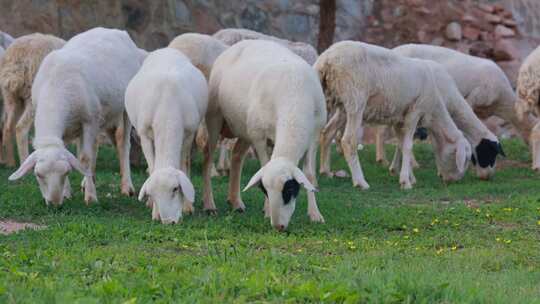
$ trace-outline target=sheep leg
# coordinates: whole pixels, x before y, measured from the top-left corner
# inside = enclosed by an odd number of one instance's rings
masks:
[[[153,172],[155,159],[154,152],[154,148],[152,140],[145,132],[141,132],[140,137],[139,135],[142,151],[147,163],[148,168],[147,169],[149,176]],[[153,208],[153,203],[151,199],[148,199],[146,203],[147,208],[148,207]]]
[[[395,147],[395,149],[393,159],[389,168],[390,173],[391,175],[395,175],[400,167],[401,167],[401,154],[400,143],[398,143]]]
[[[96,126],[88,124],[83,124],[83,132],[81,149],[79,158],[82,166],[85,169],[92,175],[88,176],[85,176],[82,181],[82,185],[81,185],[84,189],[84,199],[87,205],[93,202],[97,202],[97,195],[95,183],[95,166],[97,154],[97,130],[100,129]]]
[[[261,168],[265,166],[268,162],[269,161],[269,157],[267,151],[267,143],[266,139],[262,139],[260,140],[254,141],[253,146],[254,147],[259,160]],[[266,218],[270,217],[268,197],[265,197],[263,210],[265,218]]]
[[[235,144],[232,153],[232,159],[230,168],[228,202],[232,205],[233,210],[242,212],[245,211],[245,205],[241,199],[240,188],[240,183],[243,164],[246,154],[250,147],[249,143],[241,139],[238,139]]]
[[[22,163],[29,155],[29,143],[28,138],[30,130],[32,125],[33,119],[33,107],[30,100],[26,100],[24,107],[24,110],[21,116],[16,125],[15,131],[16,133],[17,148],[20,162]]]
[[[219,175],[223,176],[227,176],[230,169],[229,150],[227,139],[224,139],[219,146],[219,156],[217,166],[216,168]]]
[[[364,190],[369,189],[369,185],[366,181],[359,161],[357,146],[358,146],[357,139],[357,131],[362,124],[363,110],[364,104],[360,110],[353,112],[347,112],[347,120],[345,129],[341,143],[343,151],[351,172],[354,187],[359,187]],[[363,104],[360,101],[359,104]]]
[[[148,168],[147,169],[149,175],[153,172],[154,166],[155,157],[154,154],[154,148],[153,143],[151,138],[149,138],[144,132],[140,134],[141,147],[146,160]]]
[[[17,98],[11,94],[6,94],[4,91],[4,104],[5,118],[3,130],[3,143],[5,152],[5,156],[6,164],[10,167],[16,167],[16,162],[14,154],[13,135],[14,130],[18,119],[18,112],[20,112]]]
[[[333,138],[335,138],[337,132],[339,128],[339,121],[342,119],[341,110],[337,109],[326,125],[323,129],[320,136],[320,167],[319,172],[321,175],[325,175],[329,177],[333,177],[333,173],[331,171],[331,142]]]
[[[388,161],[386,158],[385,148],[384,146],[387,127],[385,126],[378,126],[376,129],[376,162],[383,164],[384,166],[388,165]]]
[[[188,134],[187,133],[182,145],[181,157],[180,170],[184,172],[190,178],[191,156],[192,147],[194,140],[195,134]],[[183,212],[187,214],[193,214],[195,211],[193,203],[195,203],[188,200],[184,197]]]
[[[223,116],[219,113],[208,112],[206,116],[206,121],[208,133],[208,139],[207,144],[204,150],[203,171],[203,209],[207,211],[210,214],[217,214],[217,209],[215,205],[212,189],[211,175],[211,171],[213,163],[213,153],[216,147],[221,129],[223,125]]]
[[[131,144],[130,140],[131,136],[131,127],[132,127],[126,112],[124,112],[119,125],[116,129],[114,134],[115,142],[118,158],[120,163],[121,185],[121,193],[127,196],[133,196],[135,192],[131,177],[130,162],[130,154]]]
[[[540,121],[533,127],[530,138],[530,143],[532,155],[532,169],[535,171],[540,171]]]
[[[418,120],[415,115],[410,115],[406,117],[404,125],[402,129],[398,130],[398,137],[401,144],[402,156],[401,168],[400,177],[400,184],[402,189],[411,189],[416,180],[413,174],[412,167],[412,163],[411,158],[412,158],[414,138],[414,134]]]
[[[316,172],[316,161],[317,145],[317,141],[315,137],[313,142],[307,152],[304,160],[304,164],[303,169],[304,173],[310,182],[317,188],[318,184],[315,172]],[[308,204],[308,209],[307,207],[308,215],[312,222],[319,222],[324,223],[324,218],[320,212],[316,200],[315,193],[310,191],[307,192]]]

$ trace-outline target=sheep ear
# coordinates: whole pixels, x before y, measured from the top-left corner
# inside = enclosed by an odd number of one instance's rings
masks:
[[[30,172],[34,167],[37,161],[36,151],[33,152],[33,153],[29,155],[26,159],[21,165],[18,170],[11,175],[8,179],[10,181],[14,181],[24,176]]]
[[[247,190],[258,183],[262,179],[264,167],[262,167],[259,171],[255,173],[255,174],[250,180],[247,185],[243,190],[243,192]]]
[[[467,161],[467,157],[468,158],[470,154],[467,148],[467,143],[463,141],[460,141],[457,148],[456,157],[456,164],[459,172],[464,172]]]
[[[195,190],[193,185],[189,179],[184,172],[178,170],[179,174],[179,183],[183,193],[185,197],[188,201],[193,202],[195,201]]]
[[[313,186],[312,184],[304,174],[299,168],[295,168],[293,172],[293,176],[296,181],[300,184],[302,184],[307,191],[314,192],[318,192],[318,189]]]
[[[70,152],[66,149],[64,151],[65,157],[66,155],[67,160],[71,167],[79,172],[84,176],[91,176],[91,174],[89,171],[82,167],[82,165],[76,157]]]
[[[138,196],[138,200],[142,202],[144,202],[147,196],[146,190],[148,182],[149,182],[149,177],[144,183],[141,188]]]

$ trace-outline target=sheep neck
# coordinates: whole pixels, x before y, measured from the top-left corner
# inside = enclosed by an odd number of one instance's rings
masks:
[[[154,128],[154,139],[155,161],[155,169],[159,169],[168,167],[179,168],[181,160],[181,155],[184,133],[182,125],[180,122],[178,117],[159,122],[165,128],[160,128],[160,132],[156,132]]]
[[[66,127],[66,122],[69,118],[69,112],[60,110],[67,108],[60,105],[45,102],[40,104],[39,104],[36,110],[35,121],[35,138],[34,142],[39,143],[40,141],[47,142],[63,142]]]
[[[484,138],[493,139],[491,133],[483,123],[479,119],[467,103],[461,96],[457,96],[451,100],[449,95],[448,97],[446,105],[451,116],[458,128],[462,131],[464,135],[471,144],[475,146]]]
[[[272,155],[272,159],[280,157],[286,158],[295,163],[298,163],[309,147],[310,139],[312,139],[313,117],[309,117],[306,112],[308,111],[296,109],[297,104],[293,103],[289,103],[290,106],[278,112],[275,137],[274,148]],[[304,113],[306,115],[300,115],[300,113]]]
[[[433,111],[428,119],[424,119],[424,126],[432,130],[436,134],[448,141],[455,143],[459,138],[461,133],[452,119],[449,113],[445,110],[438,109],[435,111]]]

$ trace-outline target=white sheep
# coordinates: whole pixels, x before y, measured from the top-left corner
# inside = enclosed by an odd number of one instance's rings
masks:
[[[188,177],[191,147],[198,127],[206,112],[208,101],[208,86],[204,76],[190,61],[185,55],[173,48],[165,48],[153,52],[146,58],[140,70],[131,81],[127,87],[125,100],[126,110],[131,121],[140,136],[142,149],[148,164],[150,175],[141,188],[139,195],[139,201],[148,197],[152,202],[153,209],[152,218],[166,223],[176,223],[182,217],[182,208],[187,212],[193,212],[193,205],[195,193],[194,188]]]
[[[228,199],[234,209],[242,211],[245,207],[240,196],[240,177],[244,157],[250,145],[254,146],[262,167],[250,180],[244,191],[259,183],[267,196],[265,210],[275,228],[282,230],[287,227],[293,212],[300,185],[308,190],[308,213],[312,221],[324,221],[318,209],[314,192],[316,191],[315,160],[319,133],[326,121],[326,109],[323,92],[316,71],[301,58],[276,42],[257,40],[241,42],[232,46],[217,59],[212,70],[209,87],[210,91],[209,105],[206,117],[209,135],[208,148],[205,154],[203,170],[204,182],[204,201],[205,209],[216,209],[211,188],[210,169],[211,157],[220,132],[225,122],[232,136],[239,138],[234,146],[231,167]],[[274,143],[273,153],[269,159],[267,152],[267,145],[269,141]],[[303,173],[296,165],[304,157]]]
[[[15,39],[10,35],[4,32],[0,31],[0,47],[7,49]]]
[[[471,147],[446,110],[445,103],[436,83],[433,67],[425,61],[406,58],[398,55],[387,49],[359,42],[345,41],[335,44],[320,55],[315,65],[318,72],[329,103],[337,103],[330,108],[342,107],[346,116],[346,126],[341,142],[342,148],[353,178],[353,185],[365,189],[369,188],[362,171],[358,158],[356,133],[359,127],[366,123],[393,125],[396,132],[403,160],[399,180],[402,188],[409,189],[416,181],[411,168],[411,159],[414,133],[419,122],[428,129],[434,143],[436,157],[443,180],[448,181],[459,180],[465,173],[471,153]]]
[[[490,60],[469,55],[447,48],[436,46],[416,44],[407,44],[393,49],[393,51],[401,55],[413,58],[431,60],[441,64],[454,80],[461,94],[481,119],[486,119],[493,115],[499,117],[515,126],[525,141],[529,143],[530,133],[537,120],[530,114],[524,120],[520,119],[515,109],[517,101],[517,97],[507,77],[499,66]],[[498,145],[484,141],[484,146],[476,146],[474,150],[478,157],[482,157],[481,151],[486,150],[486,158],[477,160],[477,164],[481,167],[494,161],[493,156],[489,156],[489,151],[496,154],[497,150],[492,148]],[[459,128],[466,132],[456,120]],[[485,145],[492,145],[491,149]]]
[[[10,166],[14,167],[16,163],[14,155],[13,139],[14,131],[16,134],[17,148],[20,161],[23,162],[29,154],[28,147],[28,136],[33,120],[33,109],[31,97],[31,89],[34,78],[44,58],[52,51],[63,47],[65,41],[54,36],[37,33],[17,38],[6,51],[0,66],[0,85],[4,101],[4,111],[5,119],[3,127],[3,145],[6,156],[6,163]]]
[[[430,60],[423,60],[433,71],[435,82],[442,96],[445,106],[456,125],[463,133],[466,138],[473,148],[472,156],[472,161],[475,166],[478,177],[485,180],[489,179],[495,172],[496,159],[499,154],[506,156],[498,139],[477,116],[471,107],[463,97],[451,76],[442,65]],[[397,168],[393,163],[390,170],[395,172]],[[399,152],[395,154],[394,163],[399,156]],[[434,145],[438,144],[435,141]]]
[[[273,41],[286,47],[302,58],[311,65],[313,65],[318,56],[316,49],[308,43],[298,42],[294,42],[261,33],[251,30],[245,29],[229,28],[220,30],[212,36],[216,38],[228,45],[233,45],[243,40],[266,40]]]
[[[51,202],[56,205],[61,204],[69,189],[66,176],[74,168],[84,175],[82,186],[84,190],[85,202],[98,201],[94,181],[97,152],[97,138],[100,130],[107,131],[116,142],[122,180],[121,189],[123,194],[129,195],[134,192],[129,165],[130,135],[131,125],[125,112],[124,93],[128,83],[138,70],[144,58],[144,54],[137,47],[125,31],[101,28],[95,28],[72,37],[62,49],[51,52],[44,60],[36,76],[32,89],[32,99],[36,105],[34,151],[23,163],[18,170],[9,177],[10,181],[18,179],[33,169],[47,204]],[[80,139],[79,161],[65,148],[64,143],[77,138]]]
[[[521,120],[526,122],[533,115],[540,116],[540,46],[525,59],[519,70],[517,85],[517,89],[518,101],[516,105],[516,110]],[[530,140],[530,145],[532,148],[532,168],[537,171],[540,171],[540,121],[538,121],[532,129]]]

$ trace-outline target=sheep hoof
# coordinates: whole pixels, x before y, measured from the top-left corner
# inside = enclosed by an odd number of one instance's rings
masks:
[[[536,172],[540,172],[540,167],[538,166],[534,166],[533,165],[532,170]]]
[[[368,190],[370,188],[369,184],[366,183],[368,182],[361,182],[353,184],[354,187],[359,188],[362,190]]]
[[[410,182],[406,182],[408,183],[401,183],[401,189],[404,190],[408,190],[412,189],[412,186]]]
[[[232,200],[227,200],[227,202],[231,207],[233,210],[234,211],[242,213],[244,212],[246,208],[244,203],[240,200],[239,200],[235,202],[230,201]]]
[[[318,212],[316,213],[308,213],[308,215],[310,218],[310,219],[312,222],[325,223],[325,221],[322,215]]]
[[[133,197],[135,194],[135,190],[133,186],[132,185],[128,185],[126,186],[122,186],[121,192],[123,196],[124,195],[129,197]]]
[[[205,211],[208,216],[217,216],[218,214],[218,213],[217,209],[206,209]]]
[[[87,206],[98,201],[97,198],[98,197],[94,194],[90,194],[89,192],[85,192],[84,199],[85,202]]]
[[[385,167],[390,166],[390,164],[388,160],[384,159],[376,159],[376,162],[381,165]]]
[[[232,210],[236,213],[244,213],[245,211],[245,206],[244,208],[238,207],[240,208],[235,208]]]

